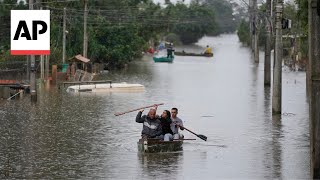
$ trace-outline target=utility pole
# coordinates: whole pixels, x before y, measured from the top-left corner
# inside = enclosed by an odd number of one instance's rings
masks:
[[[282,88],[282,56],[283,52],[282,39],[282,26],[283,6],[283,0],[278,0],[278,2],[276,8],[276,34],[275,55],[275,60],[273,74],[273,82],[272,111],[273,114],[281,114],[281,108]]]
[[[42,83],[44,79],[44,67],[45,69],[44,62],[44,55],[40,55],[40,75]]]
[[[309,29],[308,27],[309,33],[308,39],[309,47],[309,53],[308,51],[309,60],[308,65],[306,71],[307,71],[306,76],[307,74],[307,94],[310,101],[311,97],[312,79],[312,67],[313,69],[314,65],[312,65],[312,60],[315,59],[315,53],[314,55],[315,47],[315,40],[314,42],[315,36],[315,28],[313,23],[314,23],[316,16],[316,10],[313,9],[316,8],[311,6],[316,6],[317,3],[312,1],[313,0],[308,0],[308,23]]]
[[[250,36],[251,44],[250,46],[253,53],[254,50],[254,38],[253,33],[254,35],[254,30],[255,30],[253,26],[253,0],[249,0],[249,15],[250,31]]]
[[[257,0],[253,0],[253,11],[254,15],[253,19],[254,37],[254,59],[255,63],[259,63],[259,52],[258,35],[258,27],[257,29],[258,25],[256,24],[258,24],[257,7]]]
[[[49,67],[50,69],[49,64],[49,57],[47,54],[45,57],[45,70],[46,68],[45,73],[45,79],[48,80],[49,76],[49,70],[50,72]]]
[[[264,71],[264,85],[266,86],[270,86],[271,78],[271,0],[266,0],[266,15],[267,17],[265,18],[266,30],[266,37],[265,50],[265,54]]]
[[[317,12],[317,6],[320,6],[320,2],[316,0],[309,0],[308,18],[309,32],[309,70],[311,71],[309,74],[311,81],[310,80],[311,85],[310,92],[311,90],[310,103],[310,134],[310,139],[311,143],[310,149],[311,159],[310,163],[311,167],[311,179],[320,179],[320,129],[319,131],[320,125],[320,118],[319,114],[320,102],[320,46],[320,28],[319,30],[320,22],[320,7],[318,7],[319,12]]]
[[[32,102],[36,102],[37,101],[36,80],[36,74],[35,59],[35,55],[31,55],[30,58],[31,63],[30,66],[30,86],[31,96],[31,100]],[[29,0],[29,10],[33,10],[33,0]]]
[[[26,79],[30,81],[30,56],[27,55],[26,57],[27,59],[27,65],[26,63],[27,67],[27,71],[26,69],[27,73],[26,71],[27,75],[26,73]]]
[[[42,83],[44,80],[44,55],[40,55],[40,76]],[[41,0],[37,0],[37,5],[40,10],[42,10],[42,7],[40,3]]]
[[[63,55],[62,60],[63,64],[65,64],[65,60],[66,48],[66,8],[64,8],[63,11]]]
[[[88,11],[87,6],[88,0],[84,0],[84,33],[83,48],[83,56],[86,57],[87,57],[88,43],[87,27],[87,21]]]

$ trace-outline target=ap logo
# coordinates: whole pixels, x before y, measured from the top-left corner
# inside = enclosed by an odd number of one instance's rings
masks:
[[[11,55],[50,55],[50,10],[11,10]]]

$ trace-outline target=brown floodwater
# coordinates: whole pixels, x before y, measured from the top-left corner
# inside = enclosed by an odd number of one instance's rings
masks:
[[[222,179],[231,178],[242,179],[310,179],[309,167],[309,116],[306,95],[304,72],[293,72],[283,68],[283,115],[271,117],[271,88],[264,88],[263,52],[261,52],[259,65],[252,61],[249,48],[241,46],[236,35],[224,35],[219,37],[205,37],[193,46],[176,47],[176,51],[183,50],[190,52],[201,52],[207,44],[213,46],[214,58],[176,56],[173,63],[154,63],[151,57],[145,57],[140,61],[129,65],[127,69],[98,76],[98,80],[110,79],[116,82],[139,83],[145,85],[145,91],[136,93],[93,93],[69,94],[64,89],[48,88],[39,84],[38,89],[38,100],[36,104],[30,103],[30,97],[9,101],[0,101],[0,178],[37,179]],[[161,153],[145,155],[138,153],[137,142],[143,126],[135,122],[136,112],[115,117],[114,113],[151,105],[156,103],[166,103],[158,108],[158,113],[176,106],[180,110],[178,115],[184,122],[185,127],[208,137],[208,141],[186,141],[183,145],[183,151],[174,153]],[[182,131],[186,138],[197,138],[189,132]]]

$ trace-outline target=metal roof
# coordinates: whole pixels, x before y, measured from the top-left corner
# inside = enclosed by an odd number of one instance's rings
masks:
[[[87,63],[91,60],[87,58],[86,58],[79,54],[79,55],[74,56],[74,58],[85,63]]]

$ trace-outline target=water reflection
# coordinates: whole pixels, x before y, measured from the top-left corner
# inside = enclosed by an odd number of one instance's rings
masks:
[[[10,160],[15,170],[12,177],[17,178],[25,178],[29,179],[38,178],[64,178],[70,175],[72,177],[86,177],[91,169],[83,168],[89,165],[103,155],[101,147],[95,145],[100,145],[99,136],[95,131],[101,126],[101,121],[97,121],[95,112],[94,114],[91,108],[87,108],[94,104],[94,99],[86,99],[82,104],[82,100],[77,98],[73,100],[69,99],[67,104],[59,92],[52,91],[39,93],[38,104],[31,104],[27,98],[20,101],[10,101],[5,108],[5,116],[1,120],[2,125],[0,128],[0,132],[5,139],[1,142],[1,147],[0,157]],[[98,107],[93,109],[100,111]],[[18,112],[13,110],[18,109]]]
[[[272,178],[278,178],[282,179],[282,148],[281,141],[283,137],[282,126],[281,119],[281,115],[276,115],[272,117],[272,144],[271,142],[272,150],[272,157],[273,163],[271,168],[272,174]]]
[[[142,177],[143,175],[143,179],[155,179],[153,178],[162,179],[177,179],[180,174],[181,168],[181,164],[183,164],[183,152],[178,152],[176,153],[162,153],[146,154],[138,153],[138,158],[140,162],[140,168],[141,168],[143,172]]]
[[[269,87],[265,87],[263,97],[264,95],[264,113],[263,111],[264,120],[263,125],[264,129],[263,136],[265,140],[262,147],[264,152],[263,156],[264,158],[263,162],[264,168],[268,171],[264,173],[264,178],[271,179],[275,179],[279,178],[282,179],[282,142],[283,137],[282,122],[281,115],[276,115],[272,116],[271,108],[272,104],[271,95],[272,97],[271,88]]]

